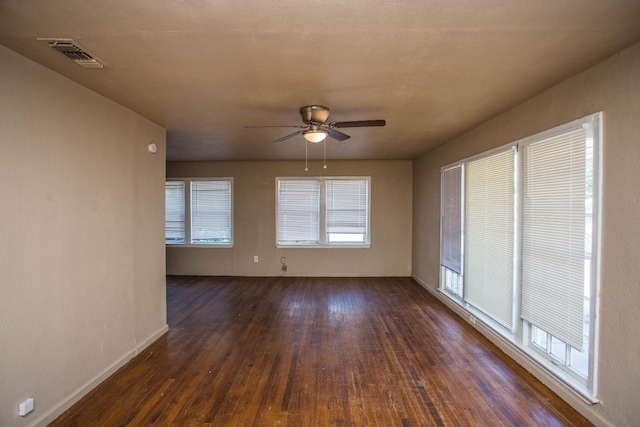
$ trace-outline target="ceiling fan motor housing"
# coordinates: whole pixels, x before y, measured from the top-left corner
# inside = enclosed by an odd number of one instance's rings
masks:
[[[321,106],[311,105],[300,108],[300,112],[303,122],[306,124],[320,123],[321,124],[325,123],[328,118],[330,111],[327,107]]]

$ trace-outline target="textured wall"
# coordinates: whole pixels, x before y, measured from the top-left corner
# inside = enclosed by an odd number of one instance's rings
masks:
[[[2,203],[0,216],[0,426],[17,426],[46,423],[166,329],[164,246],[164,215],[165,131],[142,117],[0,46],[0,196]],[[35,411],[24,418],[18,416],[18,404],[28,397],[35,398]],[[153,155],[147,151],[148,143],[154,141],[159,147],[159,154]]]
[[[309,162],[309,172],[305,174],[303,161],[215,162],[169,162],[167,166],[167,177],[234,177],[234,225],[235,243],[232,249],[176,248],[167,248],[167,274],[266,276],[282,275],[280,258],[286,256],[289,276],[409,276],[411,271],[412,161],[329,161],[327,170],[323,170],[321,162]],[[275,178],[290,176],[371,176],[371,248],[275,248]],[[259,263],[253,263],[253,255],[259,255]]]
[[[601,248],[600,316],[598,395],[602,403],[588,407],[576,398],[570,401],[598,423],[625,426],[637,425],[640,412],[637,401],[640,394],[640,365],[637,360],[640,349],[640,330],[637,326],[637,314],[640,303],[640,264],[637,257],[640,252],[640,167],[640,43],[577,75],[426,154],[414,161],[414,191],[413,276],[434,290],[438,287],[440,168],[444,165],[599,111],[604,112],[602,241]]]

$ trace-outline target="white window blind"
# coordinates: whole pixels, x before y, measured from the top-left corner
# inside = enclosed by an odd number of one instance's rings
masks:
[[[277,233],[276,240],[278,244],[303,243],[317,244],[319,240],[320,208],[320,184],[318,180],[279,180],[277,182]]]
[[[166,181],[165,186],[165,239],[166,243],[185,243],[185,181]]]
[[[359,179],[336,179],[326,181],[326,230],[328,242],[347,242],[364,243],[367,239],[368,207],[368,181]]]
[[[231,180],[225,180],[205,181],[195,180],[191,182],[191,243],[231,243],[232,218],[231,213],[232,209],[231,204]]]
[[[466,183],[465,248],[465,300],[506,327],[511,328],[513,308],[514,222],[514,154],[512,149],[504,152],[470,162],[466,165],[465,172]]]
[[[579,350],[583,349],[583,331],[585,272],[585,219],[586,205],[585,152],[586,132],[581,127],[564,134],[526,145],[524,149],[524,194],[523,239],[522,304],[522,318]]]
[[[441,218],[441,265],[459,274],[463,273],[462,272],[462,165],[459,165],[443,171],[441,175],[442,183]]]

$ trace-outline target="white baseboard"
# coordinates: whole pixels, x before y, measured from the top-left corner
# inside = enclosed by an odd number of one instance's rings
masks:
[[[138,343],[130,350],[102,371],[72,392],[72,393],[60,401],[31,423],[27,427],[34,427],[45,426],[53,421],[92,390],[150,345],[168,331],[168,325],[165,325],[142,341]]]
[[[166,324],[154,333],[149,336],[145,339],[138,343],[134,349],[136,355],[141,352],[158,339],[168,331],[168,325]]]
[[[480,322],[472,323],[464,309],[456,304],[437,290],[429,286],[423,280],[416,276],[412,275],[412,279],[414,280],[466,322],[479,332],[486,338],[501,349],[507,355],[519,364],[571,406],[591,422],[597,426],[606,427],[615,427],[612,423],[604,418],[596,410],[599,405],[590,405],[585,403],[583,399],[577,396],[574,392],[543,369],[534,361],[528,357],[507,340],[502,337],[491,329],[485,326]]]

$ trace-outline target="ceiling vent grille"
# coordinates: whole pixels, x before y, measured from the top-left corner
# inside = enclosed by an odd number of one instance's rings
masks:
[[[100,60],[89,53],[76,42],[71,39],[50,39],[38,38],[38,40],[45,43],[50,47],[56,50],[69,58],[82,67],[85,68],[95,69],[104,67],[104,63]]]

